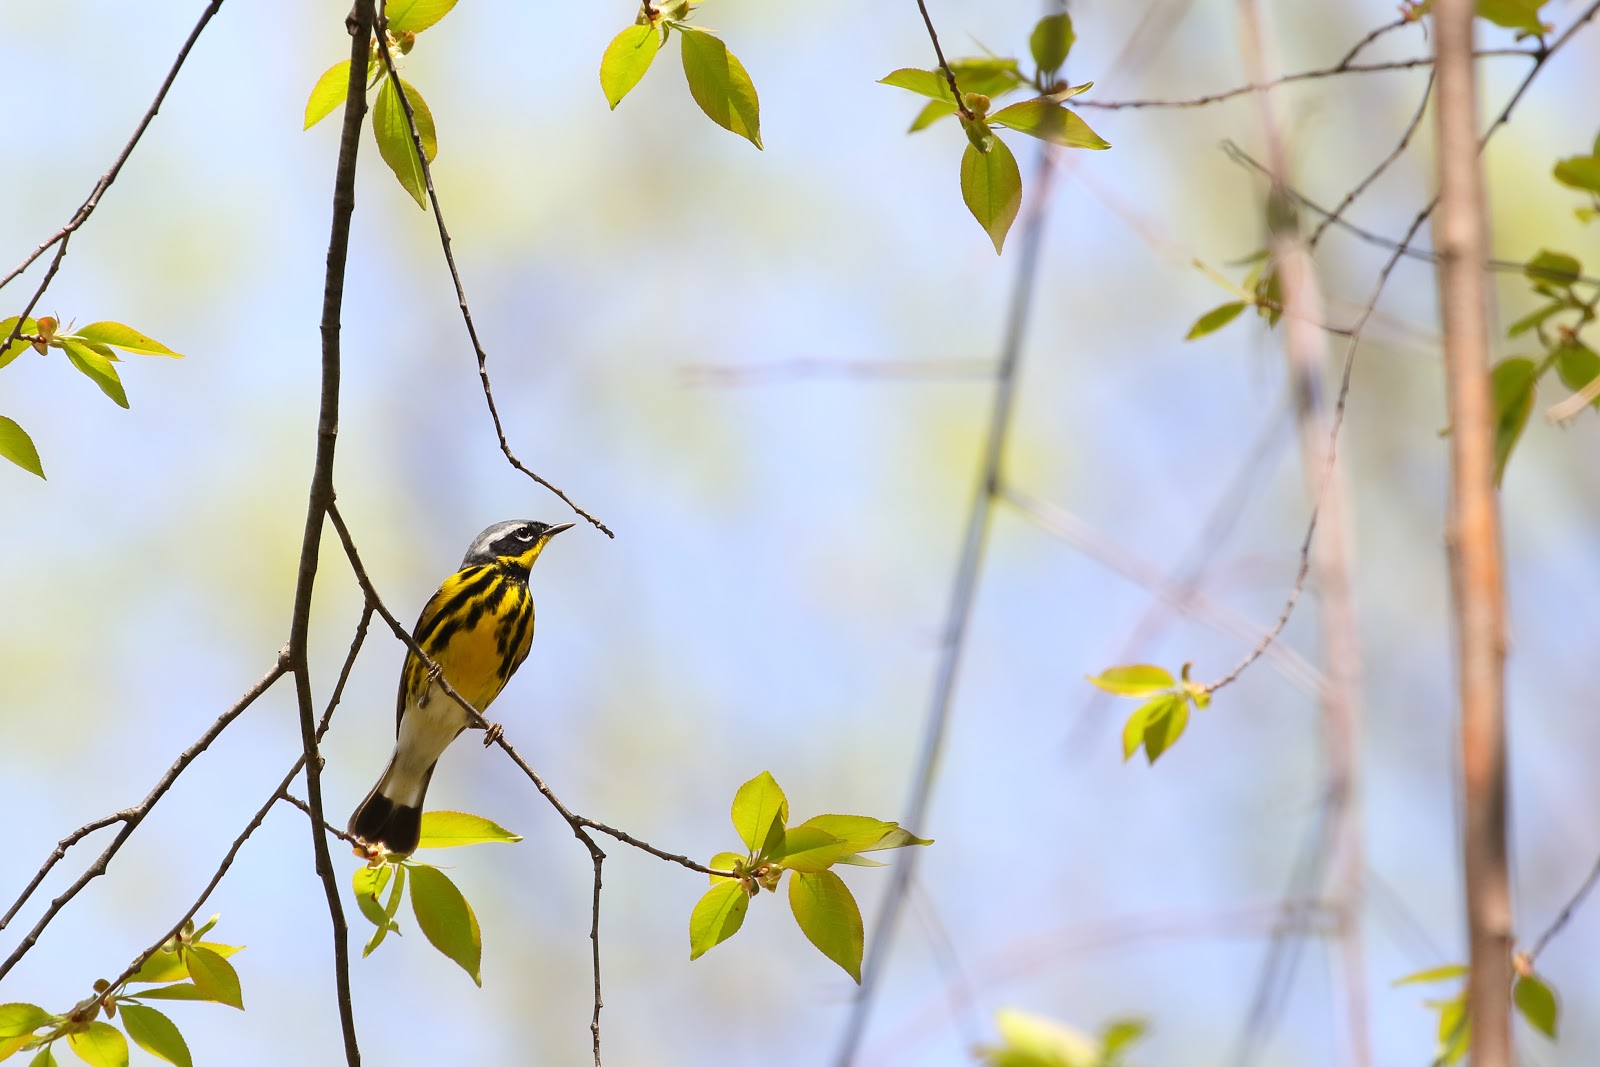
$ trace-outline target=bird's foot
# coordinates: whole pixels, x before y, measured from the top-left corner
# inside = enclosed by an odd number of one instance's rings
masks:
[[[503,732],[501,725],[497,723],[491,723],[486,727],[485,734],[483,741],[484,747],[489,747],[499,740]]]

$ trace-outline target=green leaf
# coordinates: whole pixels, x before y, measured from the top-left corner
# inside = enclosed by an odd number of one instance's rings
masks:
[[[1143,745],[1145,730],[1149,717],[1150,707],[1162,698],[1142,705],[1129,715],[1122,733],[1122,747],[1126,763],[1132,756]]]
[[[1010,105],[989,116],[991,122],[1063,147],[1102,150],[1112,146],[1100,137],[1076,114],[1052,100],[1041,98],[1035,98]]]
[[[707,116],[720,126],[747,139],[758,148],[762,148],[759,126],[759,105],[756,90],[744,67],[718,37],[703,31],[680,32],[682,64],[692,96]]]
[[[1516,337],[1536,328],[1553,315],[1567,309],[1568,305],[1563,302],[1552,302],[1543,306],[1515,321],[1507,330],[1507,337]]]
[[[950,66],[963,94],[973,91],[993,98],[1027,84],[1015,59],[995,57],[974,57],[952,60]]]
[[[384,864],[377,867],[358,867],[352,874],[352,888],[360,911],[368,920],[381,929],[387,927],[388,923],[382,904],[376,898],[390,878],[390,864]]]
[[[0,456],[29,472],[41,478],[45,477],[38,452],[30,436],[13,420],[0,415]]]
[[[719,852],[711,858],[707,866],[719,870],[733,871],[745,862],[745,856],[741,854],[732,852]],[[723,884],[731,880],[728,876],[708,875],[710,884],[715,885]]]
[[[842,968],[859,984],[864,944],[864,926],[856,901],[838,874],[825,870],[817,872],[794,871],[789,880],[789,900],[792,912],[803,933],[819,951]]]
[[[306,104],[303,129],[309,129],[339,107],[347,99],[350,61],[344,60],[325,71],[314,85]]]
[[[1015,159],[1010,150],[1000,138],[993,138],[990,152],[981,152],[969,143],[963,154],[960,171],[960,179],[963,198],[969,210],[990,236],[998,255],[1001,251],[1007,234],[1018,212],[1021,202],[1021,178]]]
[[[176,358],[184,358],[181,354],[124,324],[111,321],[103,321],[90,324],[79,329],[70,336],[101,345],[116,347],[131,352],[150,355],[160,355]]]
[[[1538,12],[1546,0],[1477,0],[1477,15],[1497,25],[1537,36],[1541,35],[1546,31],[1538,17]]]
[[[417,923],[426,937],[440,952],[463,968],[480,988],[482,942],[479,924],[469,904],[456,886],[442,871],[428,865],[412,864],[411,868],[411,898]]]
[[[1000,1009],[996,1014],[996,1023],[1002,1042],[1001,1047],[981,1049],[986,1061],[995,1067],[1091,1067],[1102,1062],[1102,1049],[1090,1036],[1055,1020],[1014,1009]]]
[[[1249,305],[1241,300],[1220,305],[1208,311],[1198,318],[1186,335],[1185,340],[1194,340],[1216,331],[1232,322]]]
[[[931,100],[924,107],[913,121],[907,132],[912,133],[920,131],[939,119],[956,113],[957,109],[953,103],[937,100]],[[26,347],[24,342],[18,343]]]
[[[1146,714],[1143,739],[1147,759],[1151,765],[1180,738],[1187,725],[1189,717],[1188,703],[1184,693],[1170,693],[1156,698],[1145,705]]]
[[[720,884],[713,886],[697,903],[691,914],[689,926],[691,946],[691,961],[698,958],[707,951],[731,937],[741,927],[748,909],[749,899],[739,881],[721,880]]]
[[[214,999],[191,982],[183,982],[139,991],[132,995],[141,1000],[151,999],[166,1000],[209,1001]]]
[[[859,850],[818,826],[801,826],[788,829],[786,834],[782,853],[771,857],[774,861],[779,862],[786,868],[794,871],[813,872],[824,870],[844,857]]]
[[[1575,282],[1581,273],[1581,263],[1576,258],[1564,253],[1542,250],[1524,265],[1524,273],[1530,280],[1565,287]]]
[[[600,67],[600,81],[609,106],[614,110],[618,104],[639,82],[649,68],[661,46],[661,33],[651,24],[636,24],[623,29],[608,45],[603,55]]]
[[[183,953],[193,983],[206,999],[243,1010],[242,992],[238,976],[232,965],[217,951],[198,945],[191,945],[186,948]]]
[[[386,6],[389,28],[394,33],[406,32],[417,33],[430,28],[451,11],[458,0],[393,0]]]
[[[0,368],[4,367],[30,348],[31,342],[19,338],[0,352]],[[12,316],[0,322],[0,342],[11,335],[11,331],[17,326],[18,316]],[[23,322],[20,333],[37,333],[37,321],[30,318]]]
[[[1086,679],[1103,691],[1123,696],[1138,696],[1174,687],[1178,682],[1169,672],[1158,666],[1146,664],[1112,667],[1095,676],[1090,676]]]
[[[1590,156],[1578,156],[1558,161],[1554,166],[1553,175],[1558,182],[1573,188],[1591,193],[1600,194],[1600,157]]]
[[[1076,38],[1070,17],[1065,12],[1046,16],[1037,23],[1030,36],[1030,51],[1041,74],[1053,73],[1062,66]]]
[[[1529,974],[1517,977],[1513,987],[1513,1000],[1517,1010],[1529,1024],[1554,1042],[1558,1037],[1559,1005],[1555,994],[1549,985],[1536,975]]]
[[[66,1038],[73,1052],[92,1067],[127,1067],[129,1052],[126,1039],[118,1029],[102,1021],[89,1022],[85,1031],[69,1033]]]
[[[372,126],[381,156],[401,183],[423,209],[427,207],[426,182],[395,79],[386,77],[378,93],[372,115]],[[437,149],[434,120],[426,103],[414,87],[402,80],[400,84],[412,106],[418,131],[429,163],[436,157]]]
[[[188,978],[189,973],[182,959],[176,951],[159,951],[144,962],[136,973],[130,977],[129,982],[167,983]]]
[[[822,814],[809,819],[790,830],[791,835],[803,829],[814,829],[823,831],[844,845],[847,853],[866,851],[895,846],[880,843],[889,835],[898,829],[898,824],[863,816],[850,815]]]
[[[1600,373],[1600,356],[1581,342],[1573,340],[1561,344],[1553,353],[1558,374],[1563,384],[1575,392],[1580,391],[1589,385]],[[1593,405],[1600,409],[1600,397],[1597,397]]]
[[[955,109],[955,100],[949,89],[948,81],[942,71],[932,71],[915,68],[900,68],[880,79],[878,83],[901,88],[948,104],[953,112]]]
[[[1468,974],[1469,968],[1463,964],[1449,964],[1426,969],[1409,974],[1393,981],[1391,985],[1395,987],[1411,984],[1426,984],[1462,978]]]
[[[1148,1024],[1141,1019],[1132,1018],[1116,1020],[1108,1024],[1101,1033],[1101,1058],[1103,1064],[1111,1064],[1116,1060],[1122,1051],[1142,1038],[1148,1030]]]
[[[1464,1059],[1470,1047],[1471,1023],[1466,1009],[1465,992],[1463,994],[1441,1005],[1438,1029],[1438,1037],[1440,1052],[1435,1064],[1449,1067]]]
[[[393,872],[393,879],[388,902],[381,910],[378,917],[368,916],[378,926],[363,949],[363,958],[369,956],[384,940],[390,932],[400,933],[398,924],[393,921],[402,900],[406,878],[406,868],[398,864],[388,864],[384,866]],[[380,879],[379,892],[382,887]]]
[[[1491,379],[1495,418],[1495,485],[1500,485],[1509,458],[1527,423],[1534,405],[1534,391],[1539,371],[1538,365],[1530,358],[1514,357],[1503,360],[1493,368]]]
[[[4,1061],[19,1051],[34,1038],[28,1035],[9,1038],[0,1038],[0,1061]],[[38,1062],[36,1057],[34,1062]]]
[[[55,1016],[36,1005],[24,1002],[0,1003],[0,1039],[20,1036],[29,1034],[52,1020]]]
[[[28,1067],[57,1067],[57,1061],[50,1046],[46,1045],[40,1049],[30,1062]],[[11,1053],[6,1050],[4,1043],[0,1043],[0,1059],[3,1059]]]
[[[452,811],[428,811],[421,816],[421,833],[418,848],[446,848],[481,843],[519,843],[523,838],[488,819],[468,813]]]
[[[63,349],[72,365],[96,384],[106,396],[125,409],[129,407],[125,391],[115,368],[109,360],[89,348],[83,343],[70,338],[61,338]]]
[[[788,805],[785,795],[769,772],[764,772],[741,785],[735,796],[731,811],[733,825],[740,838],[755,855],[761,856],[782,850],[784,833],[788,818]]]
[[[124,1003],[120,1008],[124,1027],[134,1042],[147,1052],[179,1067],[193,1067],[192,1057],[185,1040],[178,1029],[166,1015],[150,1007]]]

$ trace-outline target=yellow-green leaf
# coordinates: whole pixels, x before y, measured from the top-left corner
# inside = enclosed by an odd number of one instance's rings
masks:
[[[615,36],[603,54],[600,69],[600,81],[609,106],[614,110],[618,104],[640,81],[650,66],[661,46],[661,34],[656,27],[647,23],[629,26]]]
[[[29,1062],[28,1067],[57,1067],[57,1061],[49,1044],[38,1050],[35,1056]],[[0,1060],[4,1059],[17,1049],[9,1048],[7,1042],[0,1042]]]
[[[1109,1061],[1101,1046],[1085,1033],[1052,1019],[1007,1007],[996,1012],[996,1024],[1001,1040],[1001,1046],[979,1049],[984,1061],[992,1067],[1092,1067]]]
[[[166,1015],[150,1007],[125,1003],[119,1008],[127,1035],[145,1051],[179,1067],[193,1067],[192,1057],[185,1040],[178,1029]]]
[[[1216,331],[1232,322],[1248,305],[1243,300],[1223,304],[1208,311],[1197,319],[1187,334],[1184,340],[1194,340]]]
[[[783,851],[771,858],[790,870],[806,872],[822,871],[845,856],[859,851],[817,825],[789,827],[784,839]]]
[[[124,324],[111,321],[103,321],[90,324],[79,329],[71,336],[90,342],[113,347],[140,354],[168,356],[174,358],[183,358],[181,354],[174,351],[157,341]]]
[[[1051,74],[1062,66],[1075,40],[1075,35],[1070,16],[1064,12],[1045,16],[1037,23],[1030,36],[1030,50],[1040,73]]]
[[[789,900],[792,912],[803,933],[818,950],[841,967],[859,984],[864,942],[864,928],[858,906],[842,879],[830,870],[815,872],[794,872],[789,878]]]
[[[34,1004],[22,1002],[0,1004],[0,1039],[28,1035],[54,1018],[52,1014]]]
[[[1582,270],[1580,260],[1568,254],[1546,250],[1542,250],[1524,265],[1524,273],[1530,280],[1561,287],[1569,286],[1577,280]]]
[[[352,889],[360,911],[371,922],[380,929],[388,925],[382,904],[376,898],[390,877],[391,865],[383,864],[376,868],[363,866],[355,869],[352,874]]]
[[[741,927],[748,909],[749,898],[738,881],[722,880],[703,895],[692,911],[689,924],[691,947],[691,961],[732,936]]]
[[[1559,182],[1573,188],[1591,193],[1600,194],[1600,157],[1592,156],[1578,156],[1561,160],[1554,165],[1553,176]]]
[[[1541,35],[1546,31],[1537,14],[1546,0],[1477,0],[1476,15],[1497,25],[1519,31],[1524,34]]]
[[[427,161],[431,163],[438,152],[433,116],[426,103],[413,86],[401,80],[397,89],[396,78],[385,78],[379,90],[372,114],[373,131],[381,156],[394,173],[400,183],[422,208],[427,208],[426,182],[400,95],[402,87],[413,109],[417,129],[420,134]]]
[[[468,813],[452,811],[427,811],[422,816],[418,848],[441,848],[483,843],[519,843],[523,838],[488,819]]]
[[[940,119],[955,113],[957,109],[954,104],[939,100],[930,100],[918,114],[909,128],[907,132],[912,133],[920,131]]]
[[[1425,984],[1462,978],[1468,974],[1468,966],[1461,964],[1449,964],[1429,968],[1409,974],[1393,981],[1391,984],[1396,987],[1409,984]]]
[[[429,28],[439,21],[453,9],[458,0],[393,0],[385,6],[390,30],[396,33],[406,32],[417,33]]]
[[[184,957],[192,980],[196,988],[206,999],[243,1010],[242,991],[237,973],[230,963],[219,953],[211,949],[193,944],[184,949]]]
[[[306,104],[303,129],[308,129],[329,115],[347,99],[350,61],[344,60],[325,71],[314,85]]]
[[[746,138],[758,148],[762,148],[759,126],[759,104],[756,90],[746,70],[720,39],[704,31],[679,32],[682,63],[692,96],[708,117],[724,128]]]
[[[1147,760],[1152,764],[1177,741],[1186,728],[1189,718],[1188,701],[1183,693],[1172,693],[1159,696],[1147,704],[1143,739]]]
[[[1530,974],[1517,977],[1513,989],[1513,1001],[1518,1011],[1531,1026],[1553,1041],[1558,1039],[1559,1006],[1554,990],[1537,975]]]
[[[125,391],[115,368],[109,360],[89,348],[85,343],[69,338],[62,338],[59,342],[72,365],[96,384],[106,396],[125,409],[129,407]]]
[[[1064,147],[1102,150],[1112,146],[1094,132],[1078,115],[1050,99],[1035,98],[1010,105],[989,116],[991,122]]]
[[[0,456],[29,472],[41,478],[45,477],[39,455],[31,438],[21,426],[7,417],[0,416]]]
[[[24,340],[20,337],[0,351],[0,368],[4,367],[30,348],[31,342]],[[0,344],[11,335],[11,331],[17,327],[18,317],[12,316],[0,321]],[[23,321],[19,334],[36,334],[38,329],[36,320],[30,318]]]
[[[1600,374],[1600,355],[1576,339],[1562,342],[1553,353],[1556,368],[1562,383],[1575,392],[1583,390]],[[1600,408],[1600,397],[1596,397],[1593,405]]]
[[[479,924],[468,902],[451,880],[441,871],[431,866],[416,864],[411,866],[411,898],[417,923],[427,938],[440,952],[463,968],[480,988],[482,942]]]
[[[742,785],[736,793],[731,811],[733,825],[740,838],[757,857],[781,850],[789,812],[785,795],[769,772],[765,771]]]
[[[1539,367],[1533,360],[1523,357],[1514,357],[1503,360],[1493,368],[1491,380],[1495,415],[1495,485],[1500,484],[1510,456],[1527,423],[1534,405],[1534,388],[1537,382]]]
[[[1163,668],[1155,665],[1141,664],[1112,667],[1095,676],[1088,676],[1087,680],[1097,687],[1107,692],[1123,696],[1137,696],[1174,687],[1177,683],[1173,676]]]
[[[962,157],[960,175],[963,198],[971,213],[989,235],[997,253],[1001,252],[1007,234],[1020,208],[1021,202],[1021,177],[1013,154],[1000,138],[991,138],[991,151],[981,152],[969,142]]]
[[[118,1029],[104,1022],[96,1021],[89,1023],[85,1031],[69,1033],[67,1039],[70,1047],[77,1056],[92,1067],[127,1067],[129,1052],[126,1039]]]
[[[132,995],[140,999],[208,1001],[214,999],[190,982],[183,982],[138,991]]]
[[[745,856],[735,852],[720,852],[713,856],[707,865],[714,870],[733,871],[745,862]],[[725,883],[730,880],[728,876],[716,875],[708,875],[710,884],[717,885]]]
[[[878,83],[901,88],[948,104],[952,113],[955,109],[955,98],[950,91],[947,79],[942,71],[932,71],[915,68],[900,68],[880,79]]]

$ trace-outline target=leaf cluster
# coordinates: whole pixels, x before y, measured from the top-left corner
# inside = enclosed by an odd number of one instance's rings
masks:
[[[432,111],[415,87],[397,75],[391,78],[376,41],[367,60],[367,91],[378,90],[371,110],[373,135],[380,155],[402,186],[425,211],[427,207],[426,180],[405,108],[409,104],[427,162],[431,165],[437,154],[436,128]],[[419,34],[433,26],[452,10],[458,0],[397,0],[386,7],[386,41],[391,54],[409,55]],[[345,60],[324,71],[313,87],[305,108],[304,129],[312,128],[347,101],[351,61]]]
[[[1590,205],[1576,208],[1575,213],[1579,220],[1587,224],[1600,216],[1600,135],[1597,135],[1592,152],[1588,155],[1568,157],[1558,161],[1553,167],[1553,177],[1562,184],[1588,194]]]
[[[1470,1050],[1471,1027],[1467,1009],[1467,992],[1464,980],[1470,971],[1466,964],[1449,964],[1426,969],[1395,980],[1393,986],[1463,981],[1457,994],[1446,998],[1424,1001],[1424,1005],[1437,1014],[1437,1046],[1434,1063],[1440,1067],[1449,1067],[1464,1060]],[[1512,1002],[1517,1012],[1534,1029],[1551,1041],[1558,1039],[1559,1000],[1553,987],[1533,971],[1526,957],[1520,955],[1515,959],[1517,971],[1512,984]]]
[[[1283,314],[1282,298],[1278,275],[1272,265],[1270,251],[1262,248],[1235,262],[1234,266],[1248,265],[1249,269],[1238,285],[1197,259],[1194,265],[1209,277],[1234,294],[1236,298],[1208,310],[1197,319],[1185,336],[1186,341],[1196,340],[1219,330],[1233,322],[1246,308],[1253,307],[1270,328],[1277,325]]]
[[[13,316],[0,321],[0,337],[16,336],[0,353],[0,368],[4,368],[30,348],[43,357],[53,350],[61,351],[73,367],[90,380],[107,396],[125,410],[130,404],[115,365],[121,361],[115,350],[139,354],[183,358],[180,354],[129,326],[116,321],[100,321],[75,329],[69,325],[64,331],[56,317],[22,318]],[[13,420],[0,415],[0,456],[40,477],[44,477],[40,457],[30,436]]]
[[[454,882],[440,868],[408,859],[389,859],[380,856],[352,873],[352,889],[360,913],[377,928],[363,949],[363,959],[375,951],[391,932],[400,937],[402,931],[396,918],[409,883],[412,910],[419,929],[436,949],[459,966],[481,987],[482,933],[474,910]],[[438,849],[482,843],[515,843],[523,839],[488,819],[462,812],[436,811],[423,813],[418,849]],[[387,900],[381,899],[387,889]]]
[[[1055,1020],[1012,1008],[1005,1008],[996,1012],[996,1025],[1001,1040],[999,1045],[979,1047],[976,1051],[980,1060],[989,1067],[1122,1067],[1127,1049],[1145,1035],[1148,1026],[1140,1019],[1116,1019],[1102,1028],[1098,1036],[1092,1036]]]
[[[960,184],[964,202],[1000,252],[1021,205],[1022,183],[1014,154],[993,131],[1001,127],[1063,147],[1102,150],[1112,147],[1062,102],[1093,87],[1092,81],[1069,87],[1057,75],[1076,39],[1069,15],[1063,12],[1041,18],[1030,35],[1030,53],[1035,65],[1032,74],[1024,74],[1019,59],[994,56],[957,58],[938,71],[901,67],[879,81],[931,99],[912,122],[909,132],[917,132],[952,114],[957,116],[969,140],[960,163]],[[990,113],[995,98],[1029,87],[1037,95]]]
[[[244,1010],[239,976],[228,959],[243,947],[203,940],[219,919],[216,915],[197,929],[191,921],[117,987],[101,979],[94,984],[94,994],[63,1014],[53,1014],[32,1003],[0,1003],[0,1062],[22,1051],[36,1051],[27,1067],[55,1067],[55,1044],[63,1040],[76,1057],[92,1067],[128,1067],[130,1040],[150,1054],[178,1067],[192,1067],[192,1055],[179,1029],[166,1014],[144,1002],[152,1000],[210,1001]],[[150,984],[152,988],[128,991],[131,984]],[[100,1018],[120,1021],[122,1028]]]
[[[1210,689],[1190,679],[1192,664],[1185,662],[1177,679],[1160,666],[1144,664],[1113,667],[1087,679],[1101,690],[1120,696],[1145,699],[1126,721],[1122,734],[1122,744],[1125,762],[1142,747],[1151,765],[1178,741],[1188,725],[1191,707],[1197,711],[1208,708],[1211,700]]]
[[[818,815],[791,827],[787,798],[770,773],[766,771],[739,787],[730,810],[734,827],[747,851],[719,853],[710,859],[712,887],[693,908],[689,924],[691,961],[732,936],[741,928],[750,903],[763,889],[775,893],[785,871],[790,872],[788,899],[795,920],[810,943],[860,983],[865,929],[857,903],[842,878],[831,869],[834,865],[883,866],[863,853],[931,843],[890,822],[859,815]]]
[[[612,110],[640,82],[673,31],[679,36],[682,66],[692,96],[698,106],[716,124],[747,139],[761,150],[758,94],[744,66],[715,34],[688,21],[696,4],[688,0],[669,0],[658,5],[645,0],[634,24],[618,33],[603,52],[599,74],[602,89]]]

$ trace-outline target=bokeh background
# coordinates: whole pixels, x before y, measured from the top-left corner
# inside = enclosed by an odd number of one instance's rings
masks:
[[[619,533],[614,542],[581,525],[555,543],[535,571],[539,637],[493,716],[573,809],[698,857],[732,845],[726,809],[739,782],[771,769],[800,817],[827,810],[896,817],[905,798],[991,387],[972,364],[995,357],[1016,256],[997,257],[958,199],[956,126],[904,136],[918,100],[872,83],[894,67],[932,63],[914,4],[705,5],[760,89],[765,152],[711,125],[691,104],[672,44],[637,91],[609,114],[594,72],[628,5],[473,3],[428,32],[404,65],[440,125],[437,180],[513,447]],[[342,4],[231,4],[215,18],[140,148],[70,252],[40,311],[129,322],[188,355],[182,362],[130,357],[124,413],[56,357],[20,359],[0,375],[0,409],[33,432],[50,481],[0,469],[0,895],[7,903],[65,832],[140,799],[173,758],[270,665],[285,637],[315,429],[319,314],[337,123],[300,131],[307,90],[346,50]],[[1123,658],[1128,634],[1155,606],[1159,633],[1135,656],[1220,675],[1245,650],[1002,507],[991,540],[919,874],[861,1062],[960,1065],[1009,1004],[1092,1028],[1117,1015],[1150,1020],[1142,1064],[1226,1063],[1245,1022],[1274,907],[1317,806],[1323,769],[1315,700],[1264,660],[1224,694],[1155,770],[1119,758],[1120,704],[1095,700],[1083,677]],[[1260,186],[1218,147],[1261,144],[1255,108],[1245,99],[1202,111],[1083,112],[1114,150],[1070,155],[1055,183],[1007,468],[1014,482],[1161,569],[1176,568],[1261,440],[1269,444],[1201,581],[1205,595],[1265,624],[1281,605],[1306,517],[1277,337],[1252,320],[1186,345],[1193,318],[1229,297],[1189,263],[1223,264],[1261,245]],[[1424,1064],[1432,1052],[1431,992],[1390,980],[1464,955],[1456,851],[1453,692],[1444,555],[1445,419],[1430,268],[1398,270],[1359,357],[1347,428],[1364,677],[1367,979],[1380,1064]],[[569,518],[561,503],[507,467],[496,449],[433,230],[366,140],[345,309],[339,499],[387,601],[408,620],[479,528],[505,517]],[[363,1052],[372,1063],[587,1063],[589,859],[510,763],[466,741],[446,755],[429,800],[495,817],[527,840],[446,856],[486,931],[482,990],[407,928],[352,971]],[[1549,922],[1600,852],[1593,655],[1600,624],[1600,419],[1559,432],[1536,417],[1512,464],[1504,494],[1514,638],[1509,681],[1517,916],[1525,937]],[[611,846],[603,918],[607,1062],[817,1064],[829,1060],[855,986],[804,942],[779,897],[758,900],[738,937],[690,965],[685,925],[703,878]],[[62,2],[0,6],[6,140],[0,243],[7,266],[66,220],[131,131],[202,5]],[[280,685],[223,736],[1,986],[0,998],[65,1007],[124,964],[182,912],[300,746],[290,687]],[[300,813],[280,807],[246,847],[210,905],[238,956],[248,1010],[174,1004],[199,1064],[340,1063],[327,917]],[[1593,28],[1545,71],[1487,154],[1497,255],[1600,251],[1548,169],[1593,141],[1600,87]],[[1196,95],[1243,81],[1233,4],[1075,4],[1079,40],[1067,70],[1102,99]],[[1331,204],[1388,150],[1414,109],[1426,75],[1409,72],[1314,83],[1281,93],[1297,183]],[[390,745],[399,644],[374,634],[326,743],[329,816],[340,822],[378,773]],[[1561,1044],[1519,1031],[1527,1063],[1588,1064],[1600,1042],[1600,911],[1582,911],[1541,960],[1565,1004]],[[1311,941],[1262,1063],[1331,1064],[1342,1058],[1329,951]],[[1394,12],[1390,2],[1272,5],[1272,61],[1283,71],[1325,66]],[[950,53],[1023,52],[1038,6],[1010,1],[934,5]],[[331,534],[314,606],[317,693],[327,694],[360,608]],[[1397,234],[1428,196],[1428,137],[1355,210],[1364,226]],[[1333,320],[1350,319],[1383,254],[1334,233],[1319,258]],[[109,832],[80,845],[3,937],[7,953]],[[1526,62],[1485,62],[1486,108],[1499,106]],[[932,360],[954,365],[885,379],[835,365]],[[888,873],[857,869],[847,875],[872,923]],[[1318,635],[1307,604],[1284,640],[1315,662]],[[1417,28],[1390,36],[1373,59],[1425,54]],[[1499,285],[1506,322],[1532,305],[1514,276]],[[38,267],[6,294],[14,313]]]

